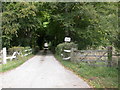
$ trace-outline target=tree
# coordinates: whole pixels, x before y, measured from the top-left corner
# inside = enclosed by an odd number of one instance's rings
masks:
[[[6,2],[8,3],[2,3],[4,4],[2,16],[3,16],[3,23],[2,27],[3,31],[3,46],[11,47],[12,46],[18,45],[25,46],[30,45],[34,47],[38,45],[42,48],[42,46],[45,41],[50,42],[51,42],[52,47],[55,48],[58,44],[63,42],[65,36],[70,36],[72,39],[72,41],[78,44],[79,49],[96,48],[100,46],[116,45],[114,43],[119,39],[118,35],[117,14],[118,10],[117,9],[117,3],[111,2],[112,3],[107,2],[103,3],[102,1],[101,3],[95,2],[91,3],[83,2],[78,2],[70,3],[72,2],[67,3],[53,2],[55,3],[41,2],[42,3],[34,2],[18,2],[10,3]]]

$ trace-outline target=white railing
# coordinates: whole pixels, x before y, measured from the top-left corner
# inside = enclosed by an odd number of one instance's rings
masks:
[[[2,51],[4,50],[0,50],[0,58],[2,58]]]
[[[6,51],[6,47],[3,48],[3,50],[0,51],[0,58],[2,58],[2,60],[1,60],[3,64],[6,64],[7,63],[7,59],[10,59],[11,62],[13,59],[17,58],[17,55],[19,55],[19,56],[24,57],[24,56],[27,56],[29,55],[32,54],[32,49],[27,49],[27,50],[24,50],[24,52],[23,53],[19,53],[19,52],[14,52],[12,56],[7,57],[7,51]],[[24,54],[23,54],[24,53]]]
[[[32,49],[26,49],[28,50],[24,50],[25,55],[24,53],[24,55],[22,53],[22,58],[24,56],[28,56],[28,55],[32,54]]]
[[[0,65],[2,62],[2,56],[3,50],[0,50]]]

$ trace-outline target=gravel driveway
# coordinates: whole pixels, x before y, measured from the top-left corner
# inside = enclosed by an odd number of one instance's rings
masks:
[[[2,80],[2,85],[0,84],[3,88],[90,88],[90,86],[84,81],[77,76],[72,72],[64,68],[54,57],[50,52],[49,50],[47,53],[47,55],[42,55],[42,52],[40,52],[35,56],[27,61],[23,64],[17,68],[13,70],[0,74],[0,76]]]

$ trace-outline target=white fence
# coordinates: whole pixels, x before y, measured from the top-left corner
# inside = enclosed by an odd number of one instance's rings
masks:
[[[20,55],[22,57],[27,56],[31,54],[32,54],[32,49],[24,50],[24,52],[22,53],[18,52],[14,52],[12,56],[7,57],[7,51],[5,46],[3,49],[3,50],[0,51],[0,60],[1,58],[0,62],[3,64],[6,64],[7,63],[7,59],[11,59],[9,60],[11,61],[16,58],[17,58],[17,55]]]
[[[27,56],[31,54],[32,54],[32,49],[28,49],[23,51],[24,54],[21,53],[21,55],[22,57]]]
[[[2,62],[2,58],[3,54],[2,56],[3,50],[0,50],[0,65]]]

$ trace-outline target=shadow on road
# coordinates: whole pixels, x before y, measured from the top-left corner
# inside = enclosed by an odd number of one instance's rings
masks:
[[[52,54],[53,53],[49,50],[48,49],[45,53],[44,50],[40,50],[36,55],[40,56],[38,55],[47,56],[51,56]]]

